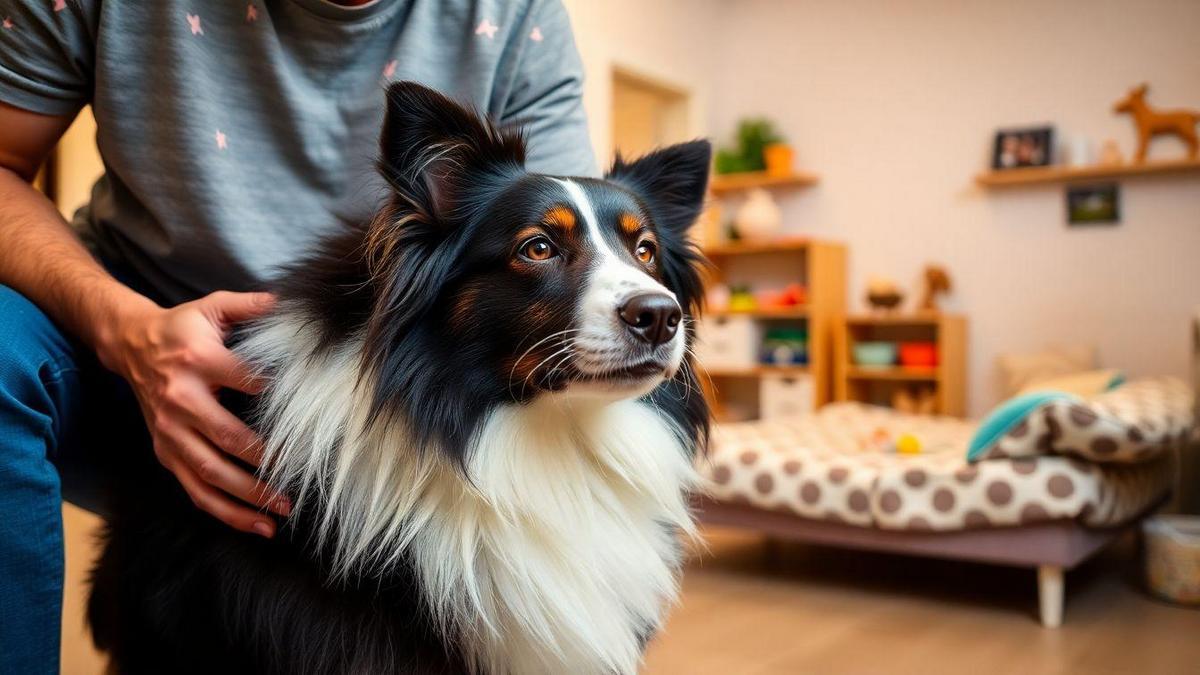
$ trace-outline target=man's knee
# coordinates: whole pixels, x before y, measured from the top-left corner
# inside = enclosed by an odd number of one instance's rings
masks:
[[[47,377],[57,377],[64,371],[74,368],[74,347],[45,313],[24,296],[8,286],[0,285],[0,393],[13,397],[23,398],[42,385]]]

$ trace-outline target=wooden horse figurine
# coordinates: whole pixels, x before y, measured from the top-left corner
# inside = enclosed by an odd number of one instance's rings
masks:
[[[1200,119],[1200,112],[1188,110],[1159,111],[1148,106],[1144,99],[1149,85],[1143,83],[1130,91],[1126,97],[1115,104],[1114,111],[1118,113],[1131,113],[1137,126],[1139,141],[1136,157],[1137,162],[1144,162],[1149,142],[1153,136],[1164,134],[1176,134],[1189,146],[1189,159],[1197,159],[1200,148],[1200,142],[1197,137],[1196,126]]]

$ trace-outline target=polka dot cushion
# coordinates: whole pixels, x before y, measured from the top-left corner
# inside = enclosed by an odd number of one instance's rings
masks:
[[[1149,378],[1130,383],[1084,400],[1054,400],[1039,407],[1010,429],[980,456],[987,459],[1026,457],[1049,454],[1072,456],[1103,463],[1138,463],[1151,460],[1185,441],[1193,426],[1193,395],[1186,384],[1174,378]]]
[[[888,409],[840,402],[804,418],[717,425],[708,456],[698,461],[709,494],[719,500],[792,513],[802,517],[884,529],[943,531],[1009,525],[1073,517],[1093,526],[1114,525],[1131,518],[1166,492],[1173,474],[1167,459],[1128,465],[1100,465],[1065,456],[1025,457],[966,464],[964,451],[975,429],[973,424],[952,418],[905,415]],[[882,440],[906,433],[919,437],[924,447],[921,455],[895,455]]]

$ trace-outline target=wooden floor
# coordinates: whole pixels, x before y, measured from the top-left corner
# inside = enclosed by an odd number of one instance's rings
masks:
[[[767,544],[760,537],[726,530],[706,531],[709,552],[694,557],[684,577],[682,602],[648,652],[645,673],[656,675],[903,674],[1153,674],[1200,673],[1200,611],[1172,607],[1149,599],[1135,587],[1132,546],[1127,542],[1067,576],[1066,619],[1061,630],[1042,630],[1035,618],[1035,584],[1033,571],[814,548],[791,544]],[[63,674],[94,675],[102,672],[102,659],[92,651],[82,624],[83,576],[92,555],[91,536],[97,522],[89,515],[67,506],[68,586],[64,614]]]
[[[847,674],[1051,674],[1200,674],[1200,611],[1169,606],[1147,598],[1137,589],[1131,542],[1123,542],[1098,559],[1068,574],[1065,625],[1057,630],[1042,629],[1037,621],[1034,571],[772,543],[740,532],[710,530],[706,533],[710,551],[692,562],[684,577],[682,602],[648,652],[645,673],[702,675]]]

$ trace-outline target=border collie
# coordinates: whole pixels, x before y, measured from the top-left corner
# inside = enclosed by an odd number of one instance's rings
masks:
[[[293,499],[293,513],[273,541],[233,531],[195,510],[175,483],[148,459],[120,492],[97,569],[88,614],[96,639],[121,673],[632,673],[676,594],[680,560],[679,532],[693,532],[686,494],[694,482],[692,459],[707,439],[708,413],[689,360],[690,319],[700,298],[700,255],[686,237],[705,195],[711,147],[704,140],[664,148],[629,164],[618,158],[606,179],[553,177],[524,170],[524,140],[421,85],[399,82],[388,89],[379,168],[389,187],[386,204],[372,221],[324,242],[313,255],[285,271],[273,288],[279,299],[271,315],[242,330],[235,350],[272,382],[250,405],[250,418],[267,446],[261,476]]]

